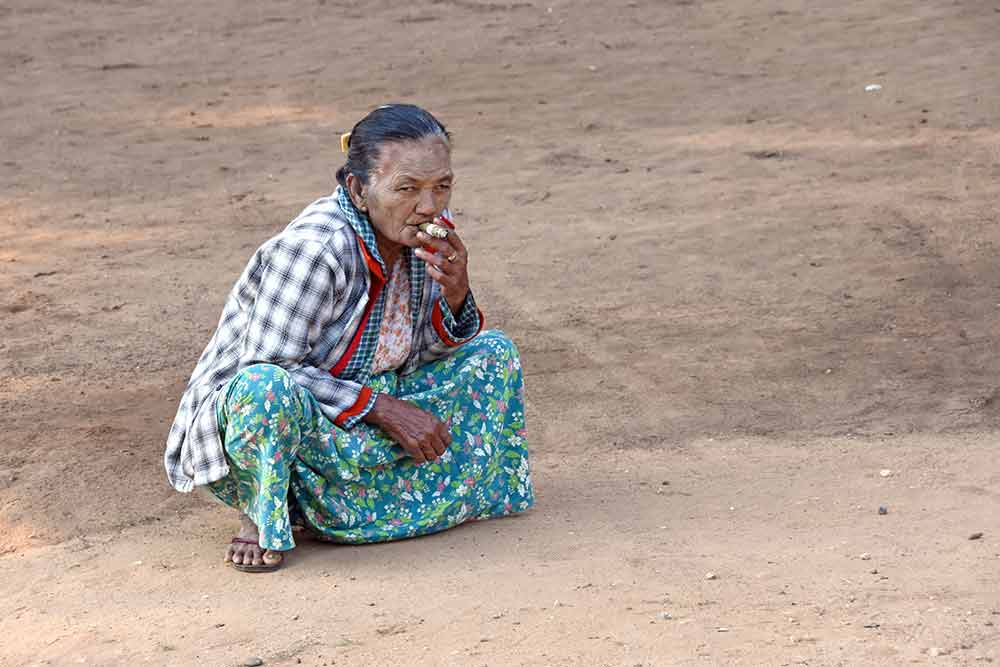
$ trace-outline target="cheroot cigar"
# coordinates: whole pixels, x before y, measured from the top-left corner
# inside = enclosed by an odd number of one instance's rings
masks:
[[[418,227],[420,230],[433,237],[441,239],[447,238],[449,231],[447,228],[433,223],[421,223]]]

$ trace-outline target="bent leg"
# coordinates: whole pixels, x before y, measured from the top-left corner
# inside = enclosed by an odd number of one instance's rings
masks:
[[[455,350],[450,357],[430,364],[401,379],[401,397],[431,411],[449,425],[453,441],[447,453],[452,466],[457,468],[450,477],[452,484],[457,479],[469,487],[459,496],[473,518],[486,518],[522,512],[530,508],[534,503],[525,425],[523,376],[519,354],[514,342],[500,330],[488,330]]]
[[[221,434],[230,468],[230,476],[209,486],[218,499],[242,511],[259,529],[259,545],[267,550],[282,551],[294,548],[288,504],[289,481],[293,462],[312,419],[312,405],[302,398],[302,391],[285,370],[271,364],[258,364],[244,369],[230,382],[217,407]]]

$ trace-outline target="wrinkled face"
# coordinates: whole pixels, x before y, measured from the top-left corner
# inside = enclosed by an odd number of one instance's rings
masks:
[[[416,237],[418,224],[433,221],[449,204],[453,179],[448,144],[439,136],[430,136],[419,140],[395,141],[383,144],[378,161],[370,173],[368,186],[363,186],[351,174],[348,178],[348,188],[356,205],[365,206],[380,243],[398,244],[416,248],[420,245]]]

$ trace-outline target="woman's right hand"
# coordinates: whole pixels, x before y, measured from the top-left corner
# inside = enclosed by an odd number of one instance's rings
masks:
[[[374,405],[363,420],[379,427],[392,439],[399,444],[417,464],[436,460],[451,445],[451,436],[446,425],[433,415],[408,402],[400,400],[386,394],[378,394]]]

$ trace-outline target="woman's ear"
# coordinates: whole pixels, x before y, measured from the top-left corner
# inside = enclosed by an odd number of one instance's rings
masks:
[[[366,189],[355,175],[348,173],[346,180],[348,193],[356,207],[363,212],[367,211],[367,198]]]

